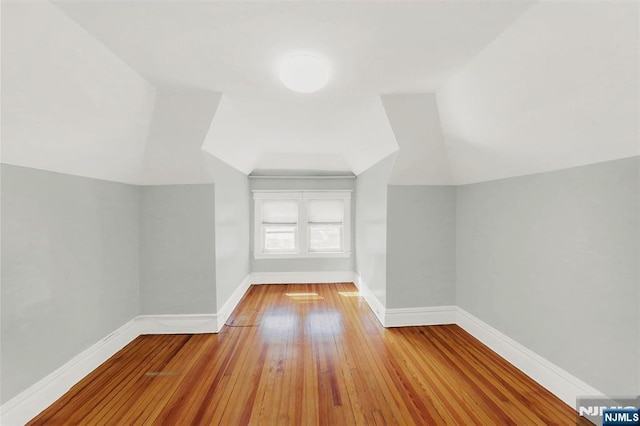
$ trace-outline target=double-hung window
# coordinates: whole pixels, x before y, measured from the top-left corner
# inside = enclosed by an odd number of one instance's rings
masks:
[[[350,257],[350,209],[351,195],[350,191],[284,191],[280,192],[264,191],[254,191],[254,212],[255,216],[254,229],[254,257],[259,258],[334,257]]]
[[[308,252],[339,252],[343,251],[344,243],[344,199],[311,199],[307,201],[308,224],[307,228],[308,236]]]
[[[298,200],[284,199],[266,199],[262,201],[262,217],[261,230],[263,245],[264,253],[293,253],[297,251],[298,243]]]

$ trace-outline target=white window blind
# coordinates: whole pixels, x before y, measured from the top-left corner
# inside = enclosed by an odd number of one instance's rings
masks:
[[[269,253],[295,252],[297,247],[298,200],[284,199],[264,199],[262,202],[262,230],[263,251]]]
[[[266,199],[262,201],[262,224],[296,224],[298,220],[298,200],[276,199]]]
[[[308,214],[310,223],[343,223],[344,201],[340,199],[334,200],[329,199],[317,200],[310,199],[312,200],[308,200]]]
[[[310,252],[338,252],[343,251],[343,232],[344,210],[344,200],[340,199],[322,199],[318,200],[310,199],[307,204],[308,212],[308,248]]]

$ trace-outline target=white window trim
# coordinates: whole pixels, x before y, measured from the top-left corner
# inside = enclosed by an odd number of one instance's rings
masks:
[[[253,190],[254,206],[254,240],[253,255],[255,259],[281,259],[304,258],[351,258],[351,190],[325,191],[275,191]],[[297,252],[286,252],[268,253],[262,252],[263,243],[262,220],[262,203],[256,201],[264,199],[294,199],[299,200],[297,236]],[[303,201],[312,199],[340,199],[345,200],[343,212],[343,252],[309,251],[308,242],[308,222],[307,203]]]

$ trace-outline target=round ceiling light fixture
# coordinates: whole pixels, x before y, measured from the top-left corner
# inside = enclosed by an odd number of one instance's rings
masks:
[[[280,66],[280,79],[286,87],[294,91],[302,93],[310,93],[318,91],[327,84],[329,76],[329,70],[325,63],[317,57],[309,54],[293,54],[284,59]]]

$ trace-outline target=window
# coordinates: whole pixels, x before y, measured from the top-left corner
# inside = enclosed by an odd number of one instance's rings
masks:
[[[261,230],[264,243],[264,252],[272,253],[293,252],[297,252],[297,233],[298,211],[298,201],[285,199],[266,199],[262,201],[262,225]]]
[[[290,191],[276,192],[254,191],[255,210],[254,237],[254,257],[259,258],[332,257],[350,257],[350,205],[351,195],[349,191]]]
[[[338,252],[343,251],[343,232],[344,210],[344,200],[337,200],[333,199],[319,200],[312,199],[307,201],[308,217],[308,250],[311,252]]]

